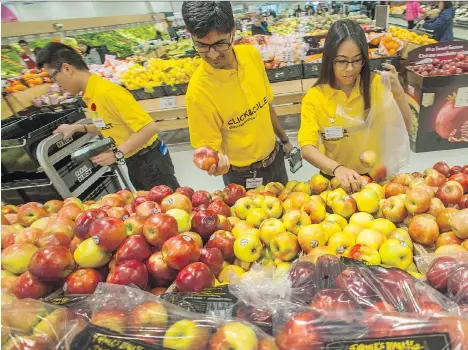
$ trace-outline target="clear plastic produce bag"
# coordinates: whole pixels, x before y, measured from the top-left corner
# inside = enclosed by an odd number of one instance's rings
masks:
[[[372,178],[376,181],[381,181],[397,173],[400,169],[404,168],[408,165],[410,153],[410,147],[408,134],[403,117],[397,104],[391,92],[390,77],[390,72],[384,71],[380,73],[383,87],[379,89],[375,89],[371,95],[371,106],[370,110],[366,111],[367,115],[363,121],[359,120],[348,115],[343,107],[339,105],[336,112],[338,118],[344,119],[344,129],[346,129],[351,137],[348,138],[349,146],[354,148],[358,147],[361,151],[359,161],[368,171]]]

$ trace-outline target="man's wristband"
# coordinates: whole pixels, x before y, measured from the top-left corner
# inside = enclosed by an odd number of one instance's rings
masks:
[[[340,167],[342,167],[342,165],[340,164],[334,168],[334,169],[332,173],[334,177],[335,175],[335,171]]]
[[[83,124],[85,134],[86,133],[88,133],[87,128],[85,124]]]

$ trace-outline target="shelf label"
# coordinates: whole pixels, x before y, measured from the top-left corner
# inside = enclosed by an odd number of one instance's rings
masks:
[[[170,96],[168,97],[164,97],[160,99],[160,108],[162,109],[166,109],[175,108],[176,106],[176,96]]]
[[[456,98],[454,106],[457,107],[463,107],[468,106],[468,87],[460,87],[457,92]]]

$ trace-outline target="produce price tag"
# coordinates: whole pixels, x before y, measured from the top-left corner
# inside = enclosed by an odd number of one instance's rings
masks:
[[[457,92],[456,98],[454,106],[457,107],[461,107],[468,106],[468,87],[460,87]]]
[[[160,108],[162,109],[166,109],[175,108],[176,106],[176,96],[170,96],[168,97],[164,97],[160,99]]]

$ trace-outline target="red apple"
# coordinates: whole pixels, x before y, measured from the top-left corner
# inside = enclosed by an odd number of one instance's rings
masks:
[[[47,201],[44,205],[45,210],[46,209],[48,213],[58,213],[58,211],[62,208],[63,204],[63,201],[59,200],[49,200],[51,201]]]
[[[100,249],[110,252],[116,250],[125,239],[127,237],[125,225],[123,220],[109,217],[102,217],[104,218],[97,219],[92,222],[89,229],[89,234],[93,239],[96,243]]]
[[[132,310],[128,316],[128,322],[129,328],[134,330],[138,333],[145,329],[151,330],[152,336],[154,338],[158,338],[157,333],[159,331],[165,331],[168,323],[168,315],[166,310],[163,304],[157,301],[147,301],[137,306]]]
[[[126,203],[123,198],[119,195],[115,194],[111,195],[108,195],[104,197],[101,201],[101,206],[104,207],[106,206],[111,207],[123,207]]]
[[[19,222],[18,218],[18,214],[17,214],[11,213],[13,214],[8,214],[2,215],[4,218],[3,222],[8,221],[4,224],[8,225],[12,225],[20,223]],[[2,224],[3,226],[3,223]]]
[[[47,217],[49,214],[44,208],[42,204],[36,204],[32,202],[19,207],[18,212],[18,220],[21,225],[27,227],[31,225],[34,222],[43,217]]]
[[[116,252],[116,264],[125,260],[140,260],[142,261],[148,258],[152,254],[151,249],[146,240],[144,236],[138,235],[134,235],[125,239]]]
[[[446,290],[447,286],[448,278],[452,275],[458,264],[454,258],[450,257],[442,256],[444,257],[439,257],[433,260],[429,266],[427,273],[427,278],[430,284],[436,289],[442,292]]]
[[[200,250],[195,242],[188,235],[181,235],[175,236],[168,239],[163,245],[161,251],[163,259],[168,265],[174,269],[179,270],[190,264],[199,260],[200,256]]]
[[[467,175],[468,175],[468,165],[466,165],[462,168],[462,172]]]
[[[455,166],[451,168],[450,171],[449,175],[452,176],[456,174],[461,173],[463,172],[463,168],[459,166]]]
[[[462,196],[459,203],[460,209],[463,209],[468,208],[468,194],[466,194]]]
[[[34,244],[36,240],[36,239],[42,235],[42,231],[38,229],[30,227],[28,227],[18,232],[15,236],[14,244],[25,243],[29,243]]]
[[[461,265],[452,270],[452,274],[448,276],[447,285],[447,289],[449,298],[453,300],[458,304],[468,304],[468,265]]]
[[[463,192],[459,187],[454,184],[447,183],[443,183],[438,189],[436,193],[436,197],[440,199],[446,207],[451,206],[457,205],[459,202],[463,194]]]
[[[78,238],[79,237],[75,237],[71,240],[70,245],[70,250],[72,254],[73,254],[78,246],[78,245],[83,241]]]
[[[49,290],[48,284],[42,281],[35,277],[28,271],[26,271],[17,278],[14,286],[12,292],[17,298],[23,299],[25,298],[38,299],[44,296]]]
[[[141,217],[146,218],[154,214],[161,213],[161,208],[156,202],[150,201],[146,201],[136,207],[135,212],[137,216]]]
[[[426,217],[422,215],[416,215],[412,220],[409,226],[408,231],[413,241],[425,245],[431,245],[435,243],[440,232],[437,224],[435,220]]]
[[[221,271],[222,270],[224,261],[223,256],[220,250],[216,248],[203,248],[201,249],[200,250],[200,262],[205,263],[211,270],[215,276],[218,276]]]
[[[68,218],[63,218],[56,217],[58,218],[51,218],[49,222],[47,227],[43,230],[43,234],[47,233],[62,232],[68,235],[71,240],[74,236],[74,221]]]
[[[208,239],[212,233],[213,233],[218,229],[219,221],[218,215],[214,211],[210,210],[203,210],[196,213],[192,219],[192,227],[194,231],[200,234],[203,239]]]
[[[76,219],[83,211],[82,207],[76,204],[71,203],[65,205],[61,208],[57,214],[58,218],[62,217],[70,219],[73,221],[77,220]]]
[[[303,312],[295,315],[286,322],[276,336],[276,344],[279,350],[290,350],[317,349],[322,348],[322,342],[324,339],[320,331],[320,324],[316,321],[321,318],[316,312]]]
[[[366,298],[373,297],[376,293],[368,282],[362,276],[359,269],[352,267],[345,270],[336,278],[335,282],[335,286],[340,289],[348,291],[354,298]]]
[[[177,188],[175,192],[178,193],[184,194],[185,195],[191,200],[194,193],[194,191],[191,187],[187,187],[185,186],[183,187]]]
[[[126,260],[117,264],[111,270],[106,280],[107,283],[111,283],[115,284],[126,285],[134,284],[141,289],[145,289],[148,283],[148,272],[145,266],[141,261],[137,260]]]
[[[446,176],[437,171],[434,171],[425,178],[425,181],[428,186],[437,187],[438,187],[447,181]]]
[[[217,165],[219,160],[218,153],[210,147],[204,146],[196,149],[194,153],[193,163],[199,168],[203,170],[208,171],[213,165]]]
[[[449,178],[449,181],[455,181],[461,184],[463,188],[463,192],[466,193],[468,192],[468,175],[467,175],[463,173],[458,173],[453,175],[452,174]]]
[[[436,217],[436,223],[438,224],[440,232],[444,232],[451,231],[451,221],[453,217],[458,211],[458,209],[452,208],[445,208],[438,213]]]
[[[445,245],[452,244],[461,245],[463,242],[463,240],[457,237],[452,231],[447,231],[449,232],[444,232],[440,234],[436,241],[435,245],[436,249],[440,247]]]
[[[126,228],[126,232],[127,236],[138,235],[142,235],[143,233],[143,227],[146,220],[146,218],[137,216],[132,216],[128,218],[124,221],[124,223]]]
[[[218,214],[219,223],[217,229],[220,230],[231,231],[232,227],[232,226],[230,222],[227,217]]]
[[[409,213],[422,213],[426,211],[430,208],[431,200],[431,196],[426,190],[419,188],[413,188],[406,193],[405,200],[405,205]]]
[[[167,214],[159,213],[151,216],[147,219],[143,227],[143,233],[148,243],[152,245],[157,247],[161,247],[166,240],[173,236],[178,235],[178,227],[176,219],[171,216]]]
[[[163,212],[166,212],[171,209],[180,209],[185,211],[189,214],[192,210],[192,204],[190,200],[185,195],[178,193],[174,193],[164,198],[161,203],[161,208]]]
[[[166,293],[167,288],[161,287],[156,287],[151,290],[151,294],[156,295],[154,296],[158,296]]]
[[[148,197],[150,201],[153,201],[159,204],[161,204],[162,200],[173,193],[173,190],[169,187],[165,185],[158,185],[160,186],[155,186],[149,191],[149,195]]]
[[[348,311],[357,309],[358,307],[355,301],[346,291],[339,289],[323,289],[316,294],[312,300],[311,307],[319,311],[323,310],[344,311]]]
[[[45,246],[47,247],[40,248],[30,260],[28,268],[29,272],[35,277],[45,281],[52,281],[66,278],[75,268],[75,262],[72,254],[69,249],[62,246]]]
[[[222,215],[226,217],[228,217],[232,214],[231,213],[229,206],[227,204],[220,200],[218,200],[210,203],[207,208],[209,210],[211,210],[220,215]]]
[[[130,214],[128,212],[124,207],[113,207],[111,208],[106,208],[105,211],[109,217],[117,218],[120,219],[124,220],[129,217]]]
[[[161,252],[155,252],[150,256],[146,262],[146,266],[150,275],[161,285],[168,285],[176,279],[178,272],[177,270],[173,269],[163,260]]]
[[[135,197],[131,205],[133,212],[135,212],[136,208],[141,204],[149,200],[148,197]]]
[[[206,245],[207,248],[215,248],[219,249],[222,255],[224,260],[228,260],[234,257],[233,247],[235,240],[235,238],[230,232],[222,230],[216,230],[210,237]]]
[[[435,198],[431,198],[431,201],[429,211],[428,209],[427,213],[435,217],[439,214],[438,213],[444,209],[445,209],[445,207],[442,202],[439,198],[433,197]]]
[[[203,242],[201,236],[197,233],[191,231],[187,231],[180,234],[181,235],[186,235],[192,238],[199,248],[202,248],[203,246]]]
[[[134,198],[134,196],[131,191],[124,189],[117,192],[115,193],[117,194],[122,198],[126,205],[130,204],[133,202]]]
[[[394,182],[389,182],[385,187],[385,197],[388,198],[392,197],[393,196],[397,196],[401,194],[405,194],[407,190],[407,189],[404,185]]]
[[[211,202],[211,194],[208,192],[203,190],[199,190],[194,193],[191,200],[192,200],[192,205],[193,207],[197,207],[200,205],[204,204],[208,206]]]
[[[199,292],[209,287],[213,287],[215,282],[215,278],[212,272],[209,267],[205,264],[201,262],[195,262],[186,266],[181,270],[179,272],[176,279],[177,287],[181,292]]]
[[[10,214],[16,214],[18,211],[18,207],[14,205],[2,205],[1,208],[1,212],[3,215]]]
[[[83,240],[90,237],[88,233],[91,224],[94,220],[108,216],[104,210],[100,209],[91,209],[82,213],[75,221],[75,225],[74,230],[75,234],[79,239]]]
[[[103,310],[94,314],[91,320],[91,323],[101,327],[106,328],[119,333],[124,333],[126,325],[127,314],[119,310]]]
[[[47,233],[42,235],[36,239],[35,244],[37,247],[41,248],[47,246],[62,246],[66,248],[70,248],[71,242],[70,238],[64,233],[62,232],[56,232],[54,233]]]
[[[65,294],[93,294],[98,284],[103,281],[102,275],[96,270],[91,268],[85,268],[83,269],[79,269],[70,274],[67,278],[64,286],[64,290]]]
[[[447,164],[447,163],[440,161],[441,162],[437,162],[433,167],[433,169],[434,169],[446,177],[448,176],[450,172],[450,168]]]
[[[223,191],[225,195],[225,201],[229,206],[233,206],[238,199],[244,197],[246,193],[246,191],[244,187],[240,185],[236,184],[230,184],[225,187]]]

